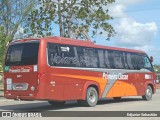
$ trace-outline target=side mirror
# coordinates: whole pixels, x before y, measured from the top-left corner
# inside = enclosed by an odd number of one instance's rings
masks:
[[[153,60],[153,57],[151,55],[150,57],[150,61],[152,64]]]

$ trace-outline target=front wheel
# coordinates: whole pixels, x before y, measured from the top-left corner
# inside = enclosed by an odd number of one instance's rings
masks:
[[[152,99],[152,96],[153,92],[151,86],[147,86],[145,93],[146,94],[142,96],[143,100],[144,100],[148,101]]]
[[[89,87],[87,90],[86,95],[86,100],[78,100],[78,104],[81,105],[89,107],[93,107],[96,106],[96,105],[98,101],[98,94],[97,90],[93,87]]]
[[[49,104],[53,106],[59,106],[64,105],[66,101],[48,101]]]

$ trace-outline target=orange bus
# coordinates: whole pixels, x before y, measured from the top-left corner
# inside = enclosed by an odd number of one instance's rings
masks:
[[[57,37],[48,37],[44,38],[31,38],[14,41],[9,44],[7,50],[4,65],[4,94],[5,98],[9,99],[32,100],[44,100],[48,101],[52,105],[59,105],[64,104],[68,100],[77,100],[80,105],[89,106],[95,106],[99,98],[109,98],[120,99],[125,96],[141,96],[145,100],[151,100],[152,96],[156,91],[156,77],[154,73],[153,67],[150,60],[145,52],[141,51],[122,48],[104,46],[96,45],[90,41],[76,40],[67,38]]]

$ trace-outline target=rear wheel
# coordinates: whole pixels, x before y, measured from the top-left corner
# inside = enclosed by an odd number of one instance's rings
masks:
[[[145,95],[142,96],[143,100],[144,100],[148,101],[152,99],[153,90],[152,90],[151,86],[147,86],[146,88]]]
[[[53,106],[59,106],[64,105],[66,101],[48,101],[49,104]]]
[[[86,100],[78,100],[78,104],[81,105],[89,107],[93,107],[96,106],[98,99],[98,94],[97,90],[93,87],[89,87],[87,90],[86,95]]]

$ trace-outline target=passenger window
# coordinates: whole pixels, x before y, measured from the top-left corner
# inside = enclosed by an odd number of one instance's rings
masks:
[[[109,54],[108,50],[105,50],[105,67],[107,68],[111,68],[112,63],[110,62],[109,61]],[[113,60],[112,59],[112,61],[113,61]],[[110,64],[111,64],[111,65],[110,66]]]
[[[115,51],[114,52],[114,62],[117,69],[123,69],[124,67],[122,63],[122,56],[121,52]]]
[[[150,62],[147,56],[144,57],[145,68],[151,68],[152,67]]]
[[[131,56],[132,57],[131,53],[127,53],[126,58],[127,56],[127,62],[129,69],[134,69],[132,63],[131,58],[132,60]]]
[[[85,50],[84,55],[87,68],[88,67],[98,67],[98,58],[96,49],[88,48],[83,49]]]
[[[105,68],[105,62],[103,50],[98,50],[98,54],[99,62],[99,67],[101,68]]]

